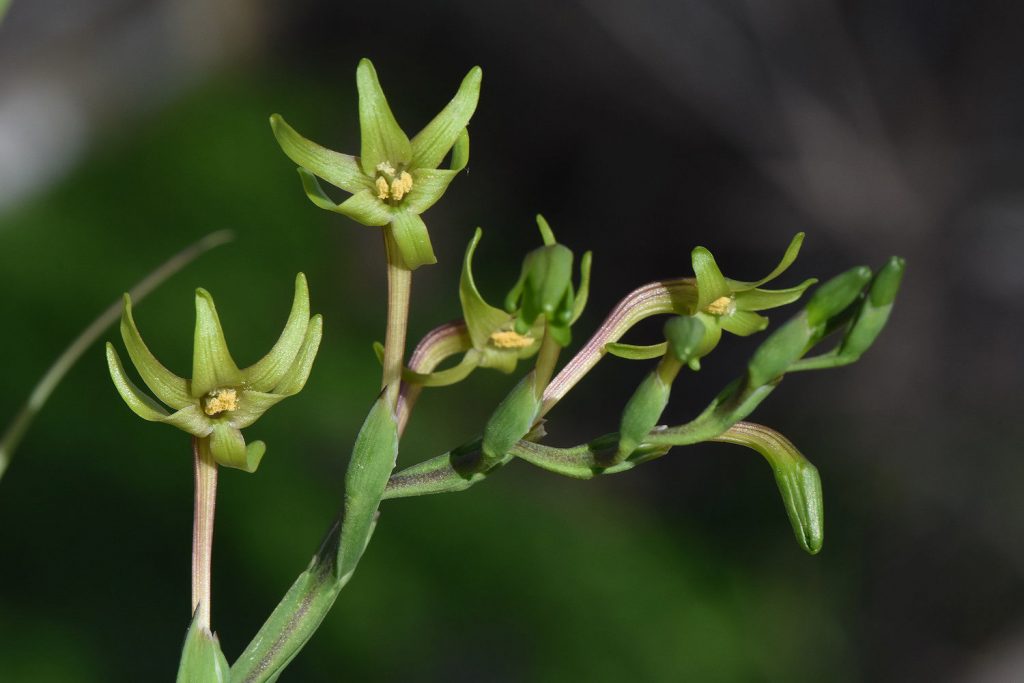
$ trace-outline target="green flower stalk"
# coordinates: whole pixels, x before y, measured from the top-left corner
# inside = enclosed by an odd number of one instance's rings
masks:
[[[173,413],[139,389],[128,377],[113,345],[108,342],[106,349],[109,371],[119,394],[132,411],[145,420],[169,424],[193,435],[217,464],[252,472],[256,470],[265,451],[265,444],[258,440],[247,445],[240,430],[252,425],[264,412],[283,399],[300,392],[308,377],[322,337],[322,316],[310,317],[308,288],[305,277],[301,272],[296,278],[293,304],[283,332],[269,353],[251,367],[239,369],[229,352],[213,299],[205,289],[197,289],[192,379],[178,377],[159,362],[143,341],[133,318],[130,296],[125,295],[121,326],[121,334],[130,357],[145,384]]]
[[[467,74],[455,96],[430,123],[410,139],[395,120],[371,62],[363,58],[357,69],[362,156],[356,157],[329,150],[299,134],[277,113],[269,119],[275,136],[284,153],[296,164],[308,197],[319,208],[340,213],[366,226],[388,226],[405,267],[410,270],[437,262],[426,227],[420,215],[440,199],[453,179],[468,164],[469,142],[467,127],[478,103],[482,71],[476,66]],[[325,193],[318,178],[352,194],[343,203],[336,203]],[[451,160],[449,169],[438,168],[450,151]]]

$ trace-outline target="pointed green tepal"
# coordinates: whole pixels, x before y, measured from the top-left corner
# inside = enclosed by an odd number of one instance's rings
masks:
[[[176,679],[176,683],[229,683],[229,665],[221,650],[217,636],[198,624],[196,617],[193,617],[184,644]]]
[[[703,247],[697,247],[692,251],[691,258],[692,265],[697,281],[698,295],[697,312],[704,312],[711,304],[722,298],[729,298],[731,293],[726,281],[710,251]]]
[[[192,396],[198,398],[218,388],[241,385],[242,376],[229,351],[212,297],[205,289],[199,288],[196,292],[196,320],[194,336],[193,367],[191,390]]]
[[[482,229],[478,227],[465,253],[459,287],[460,301],[467,329],[474,347],[480,349],[485,348],[492,333],[500,329],[510,321],[510,314],[487,303],[478,290],[472,271],[472,262],[475,250],[482,236]]]
[[[376,71],[370,60],[365,58],[360,61],[357,71],[357,86],[359,98],[359,114],[361,134],[361,151],[360,164],[365,175],[372,177],[377,173],[378,165],[386,163],[397,169],[408,165],[412,159],[412,148],[409,139],[399,126],[389,106],[380,84]]]
[[[413,157],[412,166],[416,168],[436,169],[463,134],[478,105],[482,75],[481,67],[473,67],[463,80],[457,93],[444,109],[412,139],[411,144]],[[452,167],[460,166],[457,159],[453,159]]]

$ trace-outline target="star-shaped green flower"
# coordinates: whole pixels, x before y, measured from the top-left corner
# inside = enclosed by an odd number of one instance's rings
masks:
[[[698,357],[706,355],[718,344],[723,330],[739,336],[747,336],[763,330],[768,326],[769,320],[756,312],[786,305],[797,300],[817,279],[811,278],[794,287],[780,290],[769,290],[760,288],[784,273],[797,258],[805,233],[798,233],[792,240],[779,264],[765,277],[755,282],[747,282],[729,279],[724,277],[710,251],[703,247],[694,248],[691,255],[693,268],[697,282],[697,299],[694,315],[705,324],[705,337]]]
[[[362,59],[357,70],[361,140],[361,157],[354,157],[327,149],[303,137],[275,113],[270,120],[274,135],[285,154],[297,164],[307,196],[318,207],[343,214],[366,226],[389,226],[405,266],[410,269],[436,262],[426,225],[420,216],[442,196],[451,181],[468,163],[469,139],[466,127],[477,106],[482,73],[479,67],[473,68],[464,79],[456,95],[432,121],[410,140],[396,122],[382,90],[374,67],[368,59]],[[319,178],[353,195],[339,205],[329,198],[319,183]],[[450,150],[451,161],[449,169],[438,168]]]
[[[128,377],[113,345],[107,342],[106,352],[110,373],[118,392],[129,407],[143,419],[172,425],[208,442],[211,454],[219,464],[254,472],[265,451],[265,444],[258,440],[247,445],[240,431],[251,425],[272,406],[302,389],[310,373],[322,336],[321,315],[310,317],[308,287],[301,272],[296,279],[293,304],[283,332],[269,353],[252,366],[240,370],[230,355],[212,297],[204,288],[196,291],[196,320],[194,336],[193,373],[191,380],[177,376],[159,362],[144,343],[133,319],[130,297],[126,294],[120,329],[128,353],[144,383],[173,413],[139,389]]]

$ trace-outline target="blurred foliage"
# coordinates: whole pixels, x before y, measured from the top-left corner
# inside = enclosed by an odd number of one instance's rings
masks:
[[[308,84],[254,83],[238,76],[219,79],[130,130],[108,131],[79,169],[56,187],[1,219],[0,234],[0,313],[9,325],[1,346],[8,357],[0,413],[7,416],[64,343],[120,291],[175,250],[213,228],[231,227],[239,241],[200,260],[138,307],[137,317],[157,355],[179,372],[187,370],[193,287],[206,286],[224,306],[226,330],[240,363],[248,363],[272,343],[289,307],[293,274],[302,269],[309,277],[314,310],[325,313],[324,346],[305,393],[268,413],[252,433],[275,452],[255,478],[224,472],[215,538],[213,622],[229,659],[239,652],[312,554],[340,502],[341,478],[351,439],[376,393],[378,366],[369,346],[383,331],[383,286],[379,234],[309,208],[267,127],[265,112],[284,108],[312,129],[331,129],[331,112],[353,111],[351,104]],[[740,522],[769,517],[742,537],[776,536],[724,546],[675,509],[658,510],[626,476],[596,485],[562,480],[517,462],[485,484],[463,494],[387,503],[364,562],[328,620],[285,677],[289,680],[564,680],[837,681],[857,679],[843,614],[849,570],[805,555],[792,541],[767,468],[746,453],[736,486],[749,472],[765,495],[751,499],[728,496]],[[192,482],[188,438],[137,421],[116,396],[98,344],[61,387],[33,427],[0,489],[0,586],[0,667],[4,680],[63,681],[160,680],[172,675],[187,626]],[[403,463],[425,458],[473,433],[508,386],[491,375],[425,396],[410,426]],[[457,314],[457,256],[441,254],[446,271],[414,294],[413,336]],[[468,239],[472,219],[449,213],[447,223]],[[675,477],[688,469],[677,465],[659,470]]]

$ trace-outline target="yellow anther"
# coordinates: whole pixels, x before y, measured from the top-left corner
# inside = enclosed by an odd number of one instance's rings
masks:
[[[492,344],[496,347],[506,349],[518,349],[527,347],[534,343],[535,339],[528,335],[521,335],[512,330],[505,331],[497,331],[491,334],[489,338]]]
[[[393,176],[395,174],[395,170],[393,166],[387,161],[381,161],[376,167],[376,171],[389,175]]]
[[[391,197],[397,201],[402,199],[413,187],[413,178],[408,172],[404,171],[392,181],[390,188]]]
[[[723,296],[714,300],[707,306],[705,311],[713,315],[723,315],[730,312],[733,305],[733,301],[731,297]]]
[[[387,180],[383,177],[378,177],[375,184],[378,199],[385,200],[389,198],[389,186]]]
[[[236,390],[231,388],[213,390],[204,398],[203,405],[204,412],[209,416],[213,416],[225,411],[229,412],[238,409],[238,399]]]

